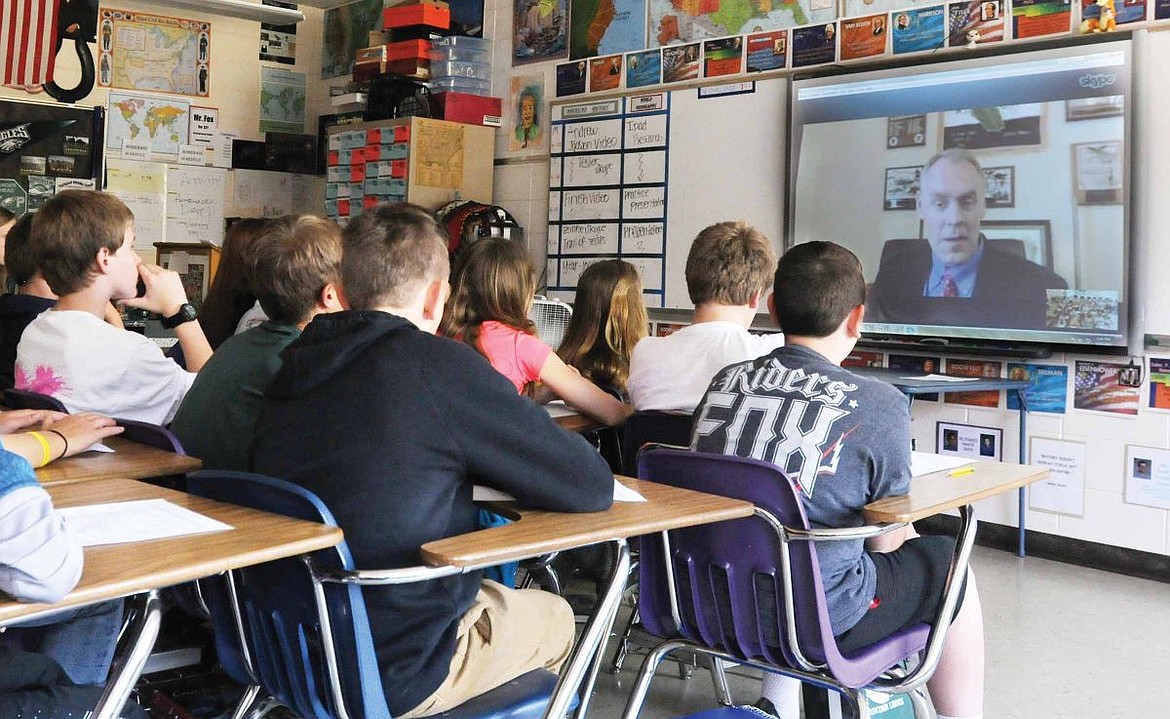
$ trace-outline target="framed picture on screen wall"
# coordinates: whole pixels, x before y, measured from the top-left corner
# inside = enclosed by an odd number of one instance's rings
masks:
[[[1072,145],[1074,176],[1074,188],[1078,205],[1122,204],[1123,196],[1122,143],[1118,139],[1109,141],[1078,143]]]

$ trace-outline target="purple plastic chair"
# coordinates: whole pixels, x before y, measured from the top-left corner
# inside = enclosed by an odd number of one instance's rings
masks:
[[[120,436],[124,439],[181,455],[186,455],[185,451],[177,437],[167,429],[161,426],[136,420],[115,418],[116,424],[123,427],[124,431]]]
[[[622,474],[636,477],[638,453],[642,446],[649,442],[689,447],[693,420],[691,413],[683,413],[656,411],[636,411],[624,422],[621,446],[622,464]]]
[[[754,517],[640,537],[640,612],[645,629],[666,639],[646,659],[625,711],[624,719],[636,719],[657,666],[672,650],[683,649],[786,675],[841,693],[858,717],[867,718],[869,708],[860,691],[863,687],[890,693],[909,693],[919,716],[927,716],[920,689],[936,668],[950,621],[921,624],[847,656],[839,651],[830,626],[814,541],[865,539],[905,525],[885,525],[845,529],[810,530],[799,496],[786,475],[770,462],[674,449],[648,449],[638,459],[639,478],[674,486],[751,501],[757,508]],[[962,523],[939,617],[953,617],[961,583],[953,578],[964,577],[975,534],[975,522],[970,507],[961,509]],[[923,652],[917,667],[905,674],[894,665]]]
[[[59,400],[51,396],[27,390],[10,389],[4,390],[4,405],[11,409],[51,410],[66,413],[69,412]]]

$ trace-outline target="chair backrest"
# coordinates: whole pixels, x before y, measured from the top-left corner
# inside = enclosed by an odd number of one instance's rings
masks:
[[[622,475],[635,476],[637,472],[637,458],[639,450],[648,442],[680,446],[690,446],[693,419],[691,414],[655,411],[636,411],[628,418],[623,426],[622,451]]]
[[[672,616],[661,534],[641,537],[639,614],[648,631],[661,636],[680,636],[740,657],[791,666],[795,665],[785,630],[781,544],[774,529],[762,518],[752,517],[669,532],[674,586],[682,626],[676,627]],[[783,472],[773,464],[757,460],[673,449],[649,449],[639,456],[638,477],[678,487],[745,500],[772,514],[781,524],[791,528],[809,528],[797,491]],[[832,664],[842,662],[832,635],[815,548],[808,541],[790,543],[796,628],[801,651],[807,658]]]
[[[289,558],[234,571],[244,633],[258,684],[304,719],[335,719],[339,715],[334,703],[311,573],[302,558]],[[334,583],[321,584],[328,609],[345,708],[351,719],[390,719],[379,673],[365,606],[359,586]],[[282,480],[249,473],[205,470],[188,475],[188,489],[192,494],[300,519],[338,526],[333,515],[312,492]],[[249,682],[239,654],[237,629],[221,590],[210,595],[218,647],[237,664],[238,680]],[[344,541],[336,547],[311,554],[316,567],[351,571],[355,564]]]
[[[887,240],[883,245],[879,263],[879,268],[890,262],[900,254],[917,246],[927,244],[927,240],[919,238],[901,238]],[[1019,256],[1027,259],[1027,250],[1023,241],[1019,239],[1003,238],[988,238],[989,245],[998,251]],[[1051,261],[1050,254],[1045,256],[1044,261],[1039,263],[1051,269]]]
[[[69,413],[62,403],[54,397],[27,390],[8,389],[4,390],[4,403],[9,409],[53,410],[58,412]]]
[[[115,423],[125,429],[120,436],[124,439],[182,455],[186,455],[185,451],[177,437],[166,428],[142,421],[119,418],[115,418]]]

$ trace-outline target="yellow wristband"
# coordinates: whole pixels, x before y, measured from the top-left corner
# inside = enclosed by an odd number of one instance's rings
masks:
[[[46,437],[38,431],[31,431],[26,433],[28,434],[38,441],[42,449],[42,458],[40,464],[37,465],[38,468],[47,465],[51,459],[51,450],[50,445]]]

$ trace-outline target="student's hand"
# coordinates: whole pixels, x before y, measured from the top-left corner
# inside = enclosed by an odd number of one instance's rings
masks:
[[[151,264],[143,263],[138,266],[139,274],[146,289],[144,297],[123,299],[123,306],[143,309],[167,317],[176,314],[188,300],[179,273]]]
[[[11,434],[27,428],[45,425],[54,420],[69,416],[63,413],[49,410],[27,410],[0,411],[0,434]]]
[[[61,433],[68,442],[68,450],[61,456],[71,456],[87,449],[94,444],[108,437],[122,433],[124,428],[116,425],[114,419],[101,415],[86,412],[69,415],[65,415],[57,413],[59,417],[45,423],[44,427]]]

